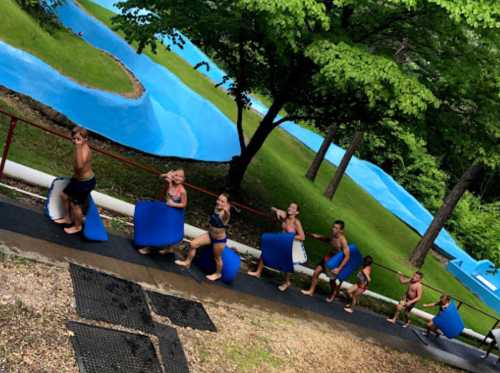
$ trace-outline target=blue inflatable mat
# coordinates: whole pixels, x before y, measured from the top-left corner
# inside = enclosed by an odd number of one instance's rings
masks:
[[[228,284],[232,283],[235,279],[240,269],[240,256],[234,251],[226,246],[222,254],[223,267],[222,270],[222,281]],[[203,247],[198,250],[198,254],[195,258],[195,263],[205,274],[213,274],[216,270],[216,266],[213,254],[213,247]]]
[[[445,310],[439,312],[432,320],[433,324],[437,326],[443,333],[443,334],[449,338],[455,338],[459,336],[462,332],[464,328],[464,324],[457,309],[455,304],[451,303]]]
[[[360,268],[362,264],[363,260],[362,255],[355,244],[349,244],[350,253],[350,257],[347,263],[343,268],[337,277],[341,281],[346,280],[352,273]],[[341,263],[344,258],[344,252],[339,252],[331,258],[326,262],[326,267],[329,269],[333,269],[337,267]]]
[[[100,216],[96,206],[91,196],[88,197],[88,203],[87,212],[85,216],[85,220],[83,230],[83,236],[87,239],[93,241],[108,241],[108,235]]]
[[[182,241],[184,237],[184,209],[169,207],[165,202],[157,201],[138,201],[135,206],[134,219],[134,245],[141,247],[162,247],[176,244]]]
[[[87,204],[87,210],[85,216],[83,230],[83,236],[87,239],[93,241],[108,241],[108,235],[103,224],[96,206],[90,194]],[[60,195],[61,193],[68,184],[70,179],[65,177],[58,177],[52,181],[45,204],[45,214],[52,220],[61,219],[64,215],[64,210]]]
[[[261,237],[261,244],[262,258],[265,266],[284,272],[291,273],[294,271],[293,264],[292,250],[295,234],[293,233],[264,233]]]

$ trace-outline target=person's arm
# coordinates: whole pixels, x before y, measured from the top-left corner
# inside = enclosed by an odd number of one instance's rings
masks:
[[[316,239],[324,242],[328,242],[328,244],[331,240],[331,238],[327,236],[324,236],[320,234],[314,233],[309,233],[309,236]]]
[[[371,266],[367,266],[369,267],[366,267],[362,270],[366,277],[369,283],[370,281],[371,283]]]
[[[427,308],[433,307],[437,306],[439,302],[435,302],[433,303],[423,304],[422,307]]]
[[[343,259],[337,268],[333,269],[332,273],[339,274],[341,270],[342,270],[349,260],[350,258],[350,252],[349,248],[345,239],[343,239],[341,240],[342,250],[344,254],[344,258]]]
[[[294,238],[295,240],[304,241],[305,239],[305,234],[301,223],[297,218],[295,222],[296,234]]]
[[[417,287],[417,296],[413,299],[410,301],[406,302],[407,307],[408,306],[414,304],[416,304],[421,298],[423,293],[422,288],[422,286],[418,286],[420,287]]]
[[[403,274],[399,271],[398,270],[399,280],[401,284],[408,284],[410,281],[410,279],[408,278]]]
[[[89,154],[90,156],[88,149],[85,149],[83,143],[76,143],[75,146],[75,159],[76,167],[78,170],[82,170],[85,166],[87,163],[89,159]]]
[[[273,207],[271,209],[272,211],[275,215],[277,219],[281,221],[286,219],[286,212],[280,209]]]

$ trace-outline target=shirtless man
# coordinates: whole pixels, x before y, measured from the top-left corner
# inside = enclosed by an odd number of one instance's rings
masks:
[[[332,302],[339,290],[340,286],[336,282],[336,278],[348,261],[350,257],[350,251],[344,232],[345,223],[341,220],[336,220],[332,227],[332,233],[331,237],[328,237],[317,234],[312,234],[312,237],[330,243],[332,250],[322,258],[321,262],[317,265],[313,274],[310,287],[308,290],[301,290],[302,294],[311,296],[314,294],[318,281],[319,275],[323,272],[330,276],[331,293],[326,299],[327,302]],[[326,267],[326,262],[341,250],[343,251],[344,257],[341,263],[330,271]]]
[[[64,218],[54,220],[58,224],[66,224],[70,226],[63,229],[68,234],[76,234],[82,230],[83,220],[84,215],[83,210],[86,206],[90,192],[95,188],[96,180],[91,167],[91,151],[88,142],[88,133],[86,129],[79,127],[75,127],[72,132],[72,141],[75,146],[74,161],[74,173],[69,183],[61,194],[61,198],[64,206]]]
[[[403,297],[399,303],[396,307],[396,311],[393,318],[387,318],[386,320],[391,323],[395,324],[401,311],[404,311],[406,321],[403,327],[407,327],[410,323],[408,315],[417,303],[421,298],[423,293],[423,288],[421,282],[423,277],[423,273],[417,271],[409,279],[399,272],[398,271],[400,284],[408,284],[407,290]]]

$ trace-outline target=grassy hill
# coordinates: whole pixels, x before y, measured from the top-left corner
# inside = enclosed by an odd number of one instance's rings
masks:
[[[63,74],[76,80],[84,85],[109,91],[121,93],[133,93],[133,84],[119,63],[105,53],[93,47],[85,42],[79,37],[62,28],[48,31],[40,26],[33,18],[22,10],[15,0],[1,0],[0,5],[0,40],[13,46],[31,53],[52,66]]]
[[[348,177],[344,178],[333,201],[323,198],[322,193],[334,170],[333,166],[325,162],[320,171],[316,183],[309,182],[303,176],[314,154],[283,131],[277,130],[269,138],[249,169],[243,184],[243,196],[249,196],[246,202],[257,201],[259,206],[286,206],[291,200],[301,203],[301,218],[307,231],[327,234],[333,220],[341,218],[345,221],[348,240],[358,245],[363,253],[372,255],[377,262],[410,274],[414,269],[407,263],[407,257],[420,238],[414,231],[385,209]],[[216,88],[211,82],[176,55],[161,48],[157,55],[145,51],[150,57],[174,73],[189,87],[208,99],[234,121],[236,114],[234,103],[224,92]],[[156,181],[150,177],[125,167],[116,167],[116,163],[99,158],[95,160],[99,169],[98,174],[107,176],[101,178],[99,189],[132,201],[138,196],[152,194],[151,187]],[[32,146],[14,146],[12,159],[57,174],[64,173],[69,167],[60,156],[54,157],[55,149],[62,144],[47,147],[47,143],[59,141],[54,139],[41,140],[34,130],[19,126],[19,137],[24,136]],[[434,256],[429,255],[423,269],[426,282],[466,301],[490,313],[494,313],[455,279]],[[221,167],[209,165],[203,168],[187,163],[186,167],[189,181],[217,190],[221,188]],[[376,267],[373,276],[372,290],[398,299],[404,291],[395,275]],[[485,333],[494,322],[464,307],[461,311],[466,325]],[[111,13],[88,0],[80,0],[81,5],[89,12],[109,26]],[[328,248],[315,240],[307,240],[306,245],[310,264],[314,265]],[[248,110],[245,114],[245,126],[247,136],[251,135],[259,121],[258,115]],[[424,302],[434,301],[439,295],[427,289],[424,294]],[[249,218],[248,229],[255,230],[254,218]],[[145,157],[137,155],[136,159],[146,161]],[[191,197],[190,204],[196,204],[197,200]],[[157,160],[164,163],[171,161]],[[67,154],[69,148],[62,152]]]

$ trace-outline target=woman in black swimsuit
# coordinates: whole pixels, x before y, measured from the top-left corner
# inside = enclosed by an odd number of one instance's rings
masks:
[[[230,219],[230,207],[229,196],[227,193],[223,193],[217,198],[215,210],[210,216],[208,233],[205,233],[197,237],[190,242],[190,247],[188,255],[185,260],[176,260],[175,264],[188,268],[191,266],[192,261],[196,254],[198,248],[205,246],[211,245],[213,248],[216,265],[216,272],[206,276],[208,280],[215,281],[221,278],[222,274],[223,261],[221,256],[227,240],[226,227]]]

